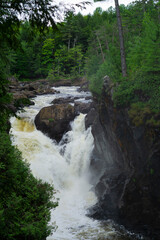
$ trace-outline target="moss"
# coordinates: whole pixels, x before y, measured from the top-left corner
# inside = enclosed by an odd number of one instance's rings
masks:
[[[54,122],[54,120],[55,119],[51,118],[50,117],[49,122]]]
[[[132,120],[132,123],[136,126],[140,126],[145,124],[145,125],[149,126],[156,127],[160,126],[160,121],[157,116],[159,115],[155,113],[155,112],[151,110],[150,106],[145,104],[145,103],[138,102],[131,105],[130,110],[128,111],[130,119]]]
[[[74,107],[70,104],[68,104],[67,108],[68,110],[72,110],[73,108]]]
[[[146,121],[146,124],[150,126],[159,127],[160,127],[160,120],[156,120],[153,116],[151,118]]]
[[[154,173],[154,169],[152,167],[150,170],[150,174],[153,175]]]
[[[26,106],[33,105],[33,103],[30,99],[26,98],[22,98],[15,100],[14,105],[14,106],[18,108]]]

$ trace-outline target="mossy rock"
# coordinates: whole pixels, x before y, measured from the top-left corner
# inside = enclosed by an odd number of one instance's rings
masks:
[[[160,114],[158,114],[152,111],[149,105],[144,104],[144,103],[139,102],[131,105],[130,110],[128,111],[130,119],[131,119],[133,124],[136,126],[147,125],[145,126],[159,127],[160,125]]]
[[[27,106],[34,105],[34,102],[27,98],[18,98],[20,99],[16,99],[14,103],[14,106],[19,109],[20,108],[24,108],[22,107]]]

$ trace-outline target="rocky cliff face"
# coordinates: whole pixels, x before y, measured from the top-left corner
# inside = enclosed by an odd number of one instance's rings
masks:
[[[112,98],[111,83],[107,77],[103,91],[103,97],[100,105],[97,105],[97,108],[92,108],[86,118],[86,127],[92,124],[92,130],[95,142],[95,147],[92,158],[91,166],[91,170],[94,176],[92,180],[95,184],[95,188],[99,201],[91,210],[91,216],[100,219],[106,219],[110,218],[125,226],[129,229],[142,233],[146,236],[145,239],[151,239],[158,240],[160,235],[160,192],[159,188],[160,184],[160,129],[153,127],[147,127],[144,125],[137,127],[132,124],[128,114],[127,109],[120,109],[114,108]]]

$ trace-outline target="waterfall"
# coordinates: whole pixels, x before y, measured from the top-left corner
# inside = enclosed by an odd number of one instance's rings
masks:
[[[87,210],[89,207],[95,204],[97,200],[95,195],[92,190],[92,186],[89,182],[89,173],[90,157],[94,146],[92,133],[90,128],[86,130],[85,127],[85,114],[80,114],[71,124],[71,130],[64,135],[60,143],[58,144],[53,140],[49,138],[41,132],[36,129],[34,125],[34,118],[41,108],[50,104],[53,99],[57,97],[78,96],[83,102],[85,96],[90,93],[78,93],[76,87],[60,87],[60,94],[39,96],[34,99],[35,104],[34,106],[26,107],[24,112],[18,112],[20,119],[13,117],[11,119],[11,137],[13,145],[16,145],[22,153],[23,158],[27,160],[33,173],[36,177],[53,184],[56,191],[55,197],[59,199],[59,206],[51,212],[51,220],[50,224],[57,224],[57,229],[52,235],[47,238],[49,240],[80,240],[84,239],[88,240],[107,239],[112,239],[116,231],[110,223],[105,228],[99,221],[93,220],[86,216]],[[117,240],[121,238],[116,237]]]

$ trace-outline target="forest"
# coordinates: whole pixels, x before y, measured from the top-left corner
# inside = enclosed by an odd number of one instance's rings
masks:
[[[56,30],[49,26],[45,30],[42,34],[39,28],[31,26],[30,21],[22,21],[16,33],[16,39],[17,47],[14,49],[8,46],[6,42],[3,51],[8,61],[7,74],[14,75],[21,81],[46,78],[53,82],[64,79],[75,79],[81,77],[85,77],[90,83],[90,90],[98,97],[100,98],[104,75],[108,75],[114,83],[119,85],[115,90],[115,104],[128,106],[137,103],[141,107],[148,106],[151,111],[158,111],[160,106],[159,99],[159,68],[160,64],[159,41],[159,23],[160,19],[159,10],[159,3],[156,1],[137,1],[127,6],[121,5],[120,10],[122,21],[125,48],[127,71],[127,77],[123,78],[121,68],[120,48],[118,31],[116,13],[115,9],[111,7],[106,12],[99,8],[96,9],[93,15],[83,16],[80,13],[76,15],[72,12],[67,12],[64,21],[56,24]]]
[[[133,2],[127,6],[123,5],[119,6],[121,16],[125,51],[126,67],[126,77],[122,74],[119,36],[116,12],[115,8],[110,7],[107,11],[97,8],[93,15],[84,16],[80,13],[76,14],[72,11],[67,11],[63,21],[55,23],[51,17],[57,10],[51,7],[50,1],[45,0],[32,8],[32,12],[28,12],[28,8],[32,5],[31,1],[27,1],[26,5],[21,1],[15,1],[2,1],[0,4],[0,143],[0,231],[2,240],[19,239],[23,238],[41,240],[48,236],[52,230],[48,225],[50,209],[57,206],[57,202],[52,201],[54,192],[53,187],[34,178],[29,169],[28,164],[22,161],[21,153],[16,148],[12,146],[8,133],[9,126],[8,119],[11,113],[8,105],[13,97],[8,91],[9,79],[14,76],[19,82],[28,81],[34,81],[38,79],[46,79],[51,82],[64,81],[70,79],[73,83],[84,77],[89,83],[89,88],[95,98],[100,102],[102,92],[104,76],[108,75],[113,83],[114,89],[113,98],[115,106],[119,108],[127,108],[134,124],[138,126],[142,124],[150,125],[159,127],[160,121],[159,117],[160,103],[160,2],[156,0],[150,0],[146,1],[140,0]],[[25,16],[23,20],[17,17],[21,12]]]

